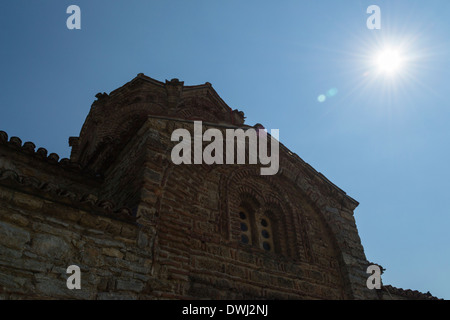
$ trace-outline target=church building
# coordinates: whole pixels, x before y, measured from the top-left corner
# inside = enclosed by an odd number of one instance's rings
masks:
[[[174,164],[170,155],[177,142],[172,140],[172,133],[179,128],[193,133],[195,122],[202,121],[203,131],[213,128],[225,133],[229,129],[250,130],[259,126],[246,124],[243,112],[229,107],[209,83],[187,87],[177,79],[161,82],[139,73],[134,79],[110,93],[98,93],[78,136],[68,138],[71,149],[70,159],[61,159],[58,155],[0,131],[0,299],[322,299],[436,299],[433,295],[383,285],[378,289],[369,289],[367,268],[373,264],[366,259],[353,214],[359,203],[280,142],[277,174],[261,175],[261,164]],[[67,287],[68,266],[79,266],[82,288],[73,290]]]

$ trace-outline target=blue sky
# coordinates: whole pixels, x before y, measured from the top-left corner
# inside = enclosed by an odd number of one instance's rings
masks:
[[[151,1],[18,0],[1,2],[0,7],[0,105],[1,109],[0,130],[69,158],[68,136],[77,136],[97,92],[109,92],[124,84],[141,72],[160,81],[177,77],[189,86],[209,82],[229,106],[245,112],[248,124],[262,123],[268,129],[279,129],[281,142],[359,202],[355,217],[367,258],[386,267],[382,282],[398,287],[432,293],[441,298],[450,299],[449,208],[450,190],[449,108],[450,46],[448,41],[450,0],[344,1]],[[388,46],[401,48],[404,64],[395,75],[388,76],[378,73],[371,63],[378,52]],[[73,3],[81,8],[81,30],[68,30],[66,8]],[[366,8],[373,3],[381,8],[381,30],[368,30]],[[319,103],[318,96],[334,88],[336,94]]]

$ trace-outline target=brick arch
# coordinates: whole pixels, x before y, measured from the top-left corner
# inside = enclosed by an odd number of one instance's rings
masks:
[[[267,208],[266,196],[264,190],[258,188],[258,185],[268,187],[267,182],[257,181],[261,178],[251,175],[246,175],[242,177],[238,174],[239,178],[237,180],[233,180],[230,189],[230,197],[229,201],[230,205],[229,218],[231,226],[231,231],[230,240],[238,242],[239,234],[237,226],[240,220],[237,214],[241,208],[248,212],[250,227],[252,231],[253,241],[254,246],[258,246],[259,236],[259,217],[263,216]],[[285,245],[286,243],[283,230],[286,222],[281,210],[274,210],[272,216],[267,217],[270,221],[272,226],[276,224],[277,228],[271,228],[271,232],[272,242],[275,246],[275,253],[286,255]]]
[[[239,198],[241,202],[245,201],[249,201],[250,202],[254,205],[256,209],[260,208],[262,204],[264,199],[262,194],[253,188],[250,187],[244,184],[242,184],[236,186],[236,190]]]
[[[232,169],[232,166],[221,167],[226,169],[220,173],[219,188],[219,214],[217,218],[218,222],[218,231],[224,239],[231,240],[231,236],[230,213],[230,200],[229,202],[231,186],[233,179],[238,179],[246,175],[246,172],[252,172],[256,174],[259,170],[258,168],[250,167],[246,167],[239,169]],[[258,196],[255,190],[249,188],[245,190],[256,196]]]
[[[265,207],[269,210],[280,213],[275,218],[279,220],[277,234],[286,234],[286,236],[278,239],[278,243],[281,245],[280,252],[293,259],[311,262],[313,259],[309,236],[305,227],[305,223],[302,211],[296,210],[298,201],[289,197],[285,186],[282,185],[286,183],[284,176],[266,176],[265,179],[270,186],[272,191],[275,190],[275,192],[265,192],[264,197]]]
[[[320,194],[316,191],[312,191],[312,188],[304,189],[299,187],[297,182],[300,176],[307,173],[301,172],[294,177],[287,174],[282,170],[280,170],[280,174],[270,176],[266,176],[267,178],[273,186],[281,186],[287,183],[289,186],[284,187],[279,193],[283,199],[282,203],[287,203],[291,208],[295,208],[300,212],[296,215],[298,218],[301,226],[303,226],[305,221],[301,218],[304,216],[305,205],[311,207],[312,209],[319,218],[323,226],[326,230],[326,234],[330,237],[331,241],[337,252],[342,253],[341,245],[336,237],[336,233],[332,225],[330,225],[329,214],[326,209],[326,204],[323,199],[324,195]],[[333,195],[337,196],[337,193],[329,186],[324,186],[325,190],[324,192],[332,192]],[[295,196],[290,195],[290,190],[295,190]],[[307,230],[303,229],[301,234],[308,234]],[[304,248],[306,249],[312,247],[308,245]],[[312,251],[311,253],[311,259],[314,259]],[[306,238],[302,240],[308,241],[308,239]],[[281,163],[279,168],[282,168]]]
[[[329,238],[337,259],[338,266],[340,271],[344,291],[344,295],[351,297],[353,289],[348,276],[350,273],[348,265],[345,262],[343,256],[345,249],[337,237],[337,233],[336,226],[332,223],[333,221],[330,217],[330,213],[327,209],[322,199],[322,196],[317,191],[315,192],[308,188],[306,191],[298,186],[297,181],[301,173],[294,179],[288,175],[284,175],[281,171],[281,175],[273,176],[268,176],[269,180],[273,181],[273,179],[283,179],[291,185],[289,189],[296,190],[296,199],[290,200],[287,203],[294,203],[296,208],[300,211],[297,215],[300,221],[304,221],[303,217],[306,206],[310,206],[321,222],[321,224],[325,230],[325,233]],[[310,262],[315,263],[314,253],[311,249],[311,245],[307,243],[303,246],[306,254],[310,256]],[[310,233],[304,227],[301,233],[306,235]],[[287,193],[282,193],[284,198],[293,198]],[[309,241],[308,236],[303,239]],[[327,191],[331,191],[330,187]],[[301,198],[301,202],[297,201]],[[303,222],[300,226],[304,226]]]
[[[243,208],[247,211],[251,212],[253,214],[259,210],[261,206],[261,205],[254,197],[247,193],[248,194],[242,194],[239,201],[239,208]],[[236,212],[239,210],[235,210]]]
[[[272,176],[261,176],[259,166],[246,165],[242,166],[230,165],[215,166],[210,173],[217,175],[219,192],[218,201],[218,214],[216,218],[217,231],[223,241],[232,245],[237,240],[236,235],[239,228],[233,224],[232,213],[238,208],[239,200],[247,194],[256,197],[262,205],[266,204],[270,207],[281,207],[282,214],[285,218],[284,226],[286,233],[291,235],[286,238],[287,243],[285,251],[287,256],[295,261],[307,263],[326,272],[327,268],[338,270],[339,278],[339,286],[345,296],[351,296],[351,287],[347,278],[349,273],[346,265],[342,258],[342,250],[338,243],[334,232],[329,227],[329,218],[324,214],[320,197],[312,195],[296,184],[288,175],[280,174]],[[324,241],[329,245],[329,257],[332,258],[325,267],[323,257],[316,257],[315,241],[316,236],[309,233],[311,229],[308,216],[313,216],[319,232],[325,235]],[[268,191],[264,191],[264,187],[257,187],[262,181]]]
[[[296,258],[297,256],[295,252],[295,245],[293,245],[286,235],[287,217],[288,213],[286,208],[284,209],[281,207],[285,207],[282,203],[276,202],[266,202],[262,208],[261,212],[265,214],[270,219],[272,226],[272,230],[274,239],[275,251],[283,255],[288,256],[292,258]]]
[[[291,234],[296,234],[296,237],[287,237],[285,241],[287,244],[281,251],[292,258],[312,262],[315,260],[304,216],[304,206],[306,202],[318,217],[325,232],[330,239],[335,252],[340,256],[340,248],[333,232],[330,228],[324,215],[323,210],[319,207],[317,202],[293,184],[291,180],[286,176],[282,175],[266,176],[262,177],[257,166],[247,166],[237,168],[233,170],[224,172],[220,182],[219,191],[221,201],[218,220],[219,228],[224,238],[231,240],[231,216],[233,207],[230,204],[230,199],[236,199],[240,192],[246,192],[262,199],[260,203],[266,203],[270,206],[276,206],[280,207],[283,213],[280,218],[282,222],[280,225],[288,229],[296,228],[298,232],[292,230]],[[264,179],[274,192],[266,193],[258,191],[258,189],[247,184],[242,185],[240,182],[249,177],[260,179]],[[296,189],[296,194],[295,200],[286,189]],[[287,182],[291,187],[282,187]],[[299,250],[300,245],[302,250]]]
[[[266,203],[270,206],[279,206],[284,213],[287,229],[296,227],[299,232],[291,232],[296,234],[296,237],[290,237],[285,240],[289,243],[286,246],[291,258],[312,262],[314,260],[309,237],[306,226],[302,204],[303,201],[308,201],[305,195],[300,190],[296,190],[296,195],[300,195],[293,199],[289,194],[288,190],[292,188],[297,189],[293,186],[288,187],[282,185],[287,183],[290,185],[291,181],[284,176],[278,175],[276,176],[267,176],[269,183],[278,190],[277,194],[270,194],[266,195]],[[316,211],[320,216],[320,213],[317,209]],[[297,201],[300,197],[302,201]],[[300,246],[302,250],[299,251]]]
[[[279,181],[271,179],[268,176],[262,177],[258,167],[242,167],[223,173],[227,179],[222,179],[219,191],[221,195],[222,203],[219,218],[219,225],[226,226],[225,231],[222,227],[222,235],[229,240],[233,239],[232,229],[233,217],[233,212],[237,211],[241,201],[247,196],[252,197],[258,201],[259,205],[256,209],[260,212],[263,210],[272,210],[275,215],[271,217],[271,221],[275,222],[276,226],[274,232],[276,232],[277,252],[285,256],[295,259],[309,260],[309,256],[305,255],[300,256],[296,249],[299,245],[297,238],[290,236],[285,236],[287,229],[293,228],[293,224],[299,224],[292,219],[293,213],[292,206],[289,199],[282,197],[283,191],[280,185]],[[303,237],[307,237],[306,232],[300,232]],[[309,241],[302,241],[302,245],[307,245]],[[302,251],[310,253],[310,247]]]
[[[325,207],[321,204],[319,198],[311,199],[313,198],[308,197],[309,205],[317,212],[320,219],[326,231],[326,234],[330,237],[333,248],[336,253],[337,261],[339,269],[342,279],[342,283],[344,291],[344,295],[349,297],[353,296],[353,291],[349,274],[351,273],[347,264],[344,260],[343,254],[345,253],[345,248],[342,247],[343,245],[348,246],[345,242],[344,245],[337,237],[337,233],[336,226],[333,225],[332,221],[329,217],[329,213]]]

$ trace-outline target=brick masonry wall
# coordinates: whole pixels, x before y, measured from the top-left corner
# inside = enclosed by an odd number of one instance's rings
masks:
[[[35,152],[33,143],[24,144],[17,138],[7,139],[6,133],[0,131],[0,298],[151,299],[167,298],[254,299],[378,299],[376,293],[366,288],[368,263],[359,237],[353,213],[358,203],[285,147],[280,144],[280,170],[275,176],[261,176],[257,165],[173,165],[170,156],[174,144],[170,138],[175,129],[184,128],[193,133],[193,121],[180,119],[201,119],[215,123],[205,123],[204,130],[215,126],[223,131],[244,123],[244,113],[228,108],[209,83],[198,86],[186,86],[176,79],[163,83],[140,74],[136,78],[109,94],[98,94],[79,136],[69,139],[72,148],[71,159],[59,160],[58,156],[41,149]],[[257,220],[263,215],[270,220],[273,251],[265,251],[259,244]],[[67,267],[72,264],[80,265],[82,273],[82,290],[68,290],[65,285]],[[244,206],[250,213],[251,244],[242,244],[239,213]]]
[[[274,177],[260,177],[258,167],[245,165],[186,165],[174,166],[170,160],[170,151],[174,144],[169,137],[175,128],[186,128],[192,132],[192,123],[150,117],[142,129],[138,139],[147,141],[147,160],[144,175],[144,189],[138,212],[140,223],[155,227],[157,245],[155,261],[158,278],[171,282],[176,289],[173,293],[159,292],[163,297],[176,298],[251,298],[308,299],[377,298],[365,287],[367,262],[358,235],[350,204],[316,182],[310,183],[299,171],[294,181],[288,176],[289,170]],[[276,243],[280,247],[277,253],[268,253],[256,247],[240,244],[239,239],[239,225],[237,215],[241,196],[252,194],[261,203],[273,205],[280,209],[279,215],[272,218],[279,225]],[[282,164],[289,165],[282,154]],[[302,188],[298,186],[301,180]]]
[[[170,152],[175,143],[170,141],[171,133],[177,128],[186,128],[192,132],[192,122],[151,117],[123,148],[100,181],[58,168],[51,164],[2,147],[2,170],[0,176],[0,297],[6,299],[71,299],[184,299],[188,298],[227,299],[376,299],[365,286],[367,264],[353,217],[354,202],[282,146],[280,158],[280,172],[274,176],[259,176],[259,165],[174,165],[170,159]],[[253,203],[255,211],[270,210],[275,251],[267,252],[258,246],[241,243],[238,211],[243,202]],[[93,205],[101,198],[114,199],[116,204],[131,206],[138,222],[126,222],[108,215],[94,206],[77,204],[63,189],[79,193],[88,193]],[[11,172],[18,172],[19,176],[53,182],[52,193],[42,186],[38,189],[12,183],[8,178]],[[82,290],[70,290],[66,288],[67,266],[77,264],[82,271]]]
[[[78,173],[61,173],[49,164],[40,162],[32,169],[26,156],[19,153],[10,154],[2,148],[3,167],[13,168],[20,174],[54,182],[56,192],[51,193],[4,182],[0,186],[0,297],[7,299],[36,298],[115,299],[183,299],[188,298],[227,299],[360,299],[375,298],[365,286],[367,264],[353,217],[354,203],[283,147],[280,157],[280,172],[274,176],[259,176],[259,165],[174,165],[169,158],[174,143],[169,139],[175,128],[186,128],[192,132],[192,122],[150,117],[124,148],[106,172],[102,183],[91,179],[82,179]],[[269,209],[275,252],[267,252],[258,246],[241,243],[238,212],[243,203],[253,203],[257,213]],[[131,206],[138,223],[127,222],[105,215],[94,206],[84,206],[57,196],[61,186],[74,187],[74,193],[88,192],[94,204],[98,198],[114,199],[116,204]],[[66,289],[67,267],[73,264],[80,266],[82,273],[82,290]],[[7,177],[8,171],[2,171],[1,177]]]

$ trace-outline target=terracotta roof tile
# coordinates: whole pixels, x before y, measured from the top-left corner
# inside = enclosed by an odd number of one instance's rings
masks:
[[[382,290],[388,292],[389,294],[393,294],[404,297],[408,299],[415,300],[444,300],[438,298],[434,296],[429,292],[425,293],[420,292],[416,290],[404,289],[394,287],[390,285],[386,285],[382,287]]]
[[[89,175],[93,177],[98,177],[95,173],[82,170],[82,167],[77,163],[71,161],[67,158],[60,159],[59,155],[55,153],[48,154],[48,151],[44,148],[40,147],[35,152],[36,146],[33,142],[26,142],[22,144],[22,140],[20,138],[13,136],[8,139],[8,135],[5,131],[0,131],[0,145],[4,145],[8,147],[12,148],[18,151],[34,156],[51,164],[56,165],[68,170],[78,172]]]

